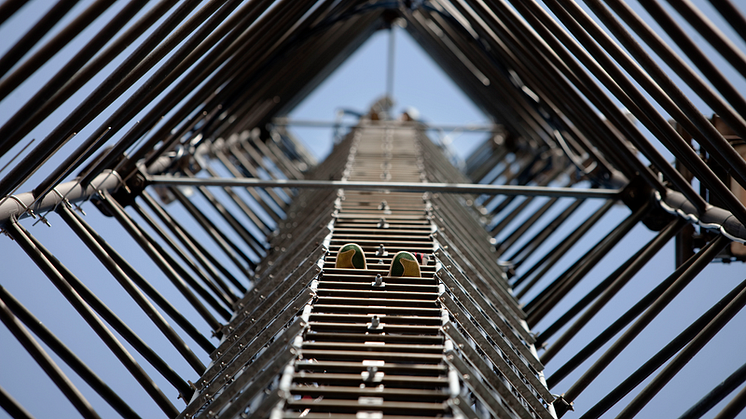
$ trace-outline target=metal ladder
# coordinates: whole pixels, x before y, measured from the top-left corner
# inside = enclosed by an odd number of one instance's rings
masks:
[[[494,252],[476,214],[455,195],[412,192],[340,190],[304,191],[293,201],[266,258],[256,269],[255,287],[234,305],[235,314],[221,330],[224,339],[211,355],[212,362],[195,386],[196,394],[179,417],[186,418],[388,418],[425,417],[553,419],[552,396],[547,389],[523,312],[507,286],[507,277],[494,262]],[[459,179],[438,148],[418,129],[391,121],[364,122],[332,151],[329,165],[321,164],[312,177],[355,181],[428,182]],[[421,277],[392,277],[388,274],[392,258],[399,250],[422,254]],[[367,269],[344,269],[334,267],[339,249],[347,243],[358,243],[367,259]]]
[[[443,312],[438,301],[438,284],[434,277],[434,260],[421,268],[421,277],[390,277],[388,271],[394,254],[401,250],[432,255],[434,248],[432,236],[433,227],[428,219],[423,194],[345,191],[336,200],[335,219],[321,278],[312,285],[318,297],[307,309],[308,328],[301,345],[302,357],[295,361],[290,389],[291,397],[286,404],[284,417],[329,417],[330,413],[347,417],[412,416],[441,417],[449,413],[446,401],[450,396],[447,366],[443,358],[444,337],[440,332]],[[374,129],[360,134],[352,147],[346,179],[352,181],[410,181],[421,178],[416,154],[416,143],[412,130]],[[335,268],[336,256],[341,246],[351,242],[360,244],[368,262],[365,270]]]

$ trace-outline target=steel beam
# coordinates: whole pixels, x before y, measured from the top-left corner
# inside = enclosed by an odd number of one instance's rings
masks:
[[[494,185],[489,185],[458,183],[429,183],[395,182],[343,181],[299,180],[273,180],[251,179],[221,178],[181,178],[169,176],[156,175],[148,177],[149,182],[157,185],[180,186],[212,186],[235,187],[267,187],[314,188],[318,189],[337,188],[353,190],[385,190],[401,192],[430,192],[519,196],[538,196],[610,199],[617,199],[621,193],[621,189],[592,189]]]
[[[106,170],[100,174],[88,185],[84,188],[77,180],[57,185],[50,193],[39,199],[35,198],[33,193],[29,192],[16,195],[10,195],[0,199],[0,227],[4,226],[11,218],[22,219],[30,216],[36,217],[35,213],[42,214],[53,210],[63,202],[73,203],[87,200],[100,190],[113,191],[122,184],[122,180],[116,171]]]
[[[473,132],[494,132],[500,130],[499,126],[491,125],[480,125],[476,124],[470,125],[444,125],[440,124],[436,125],[425,124],[415,121],[413,122],[398,122],[398,125],[405,127],[410,127],[428,131],[450,131]],[[346,128],[351,129],[357,127],[359,123],[354,123],[330,121],[300,120],[294,120],[283,118],[279,118],[272,121],[272,124],[276,126],[284,126],[308,128]],[[367,129],[390,129],[390,126],[386,124],[372,124],[365,127]]]

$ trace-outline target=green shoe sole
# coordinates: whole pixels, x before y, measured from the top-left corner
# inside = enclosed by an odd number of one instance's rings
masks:
[[[400,251],[393,257],[389,273],[389,276],[410,277],[420,277],[421,275],[419,264],[416,258],[410,252]]]
[[[366,259],[362,249],[358,244],[350,243],[342,246],[337,256],[335,264],[335,268],[358,269],[367,269]]]

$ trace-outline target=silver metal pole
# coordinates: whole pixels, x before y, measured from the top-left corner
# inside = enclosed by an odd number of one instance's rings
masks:
[[[112,191],[123,184],[119,174],[111,170],[105,170],[91,181],[88,186],[84,187],[76,180],[59,184],[38,201],[31,192],[7,196],[0,199],[0,226],[2,226],[13,216],[20,219],[54,210],[59,204],[65,201],[72,203],[85,200],[89,198],[100,190]]]
[[[498,125],[471,124],[461,125],[435,125],[423,124],[419,122],[397,121],[395,125],[378,122],[364,126],[365,129],[374,129],[378,128],[382,129],[399,128],[403,129],[415,127],[428,131],[438,130],[449,131],[482,132],[492,132],[501,130]],[[362,126],[360,122],[349,123],[330,121],[302,120],[293,120],[285,118],[276,118],[271,122],[276,126],[282,126],[312,128],[357,128]]]
[[[253,178],[184,178],[168,176],[151,176],[147,180],[153,184],[176,186],[213,186],[236,187],[269,187],[314,188],[322,189],[333,188],[340,188],[354,190],[385,190],[402,192],[433,192],[469,194],[506,195],[560,197],[614,199],[618,199],[622,189],[590,189],[551,187],[542,187],[456,183],[373,182],[359,181],[288,180],[265,180]]]

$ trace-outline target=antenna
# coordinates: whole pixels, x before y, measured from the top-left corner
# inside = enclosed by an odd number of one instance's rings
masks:
[[[394,76],[395,46],[395,36],[394,23],[389,28],[388,60],[387,67],[386,90],[386,95],[393,101]]]

